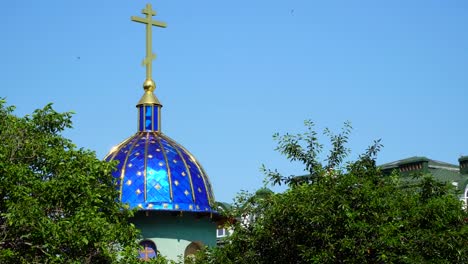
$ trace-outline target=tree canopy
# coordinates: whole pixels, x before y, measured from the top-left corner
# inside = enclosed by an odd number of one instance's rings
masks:
[[[0,101],[0,263],[112,263],[121,262],[128,263],[136,260],[138,246],[137,241],[138,232],[127,220],[134,214],[117,201],[118,195],[111,172],[115,165],[97,159],[94,152],[76,147],[71,141],[62,135],[63,130],[72,127],[71,112],[57,113],[50,104],[23,117],[13,115],[14,107],[6,105],[5,99]]]
[[[311,122],[306,122],[307,132],[296,135],[274,135],[279,144],[277,149],[292,161],[297,160],[304,164],[307,175],[302,177],[283,176],[275,170],[264,169],[268,181],[277,184],[286,184],[290,187],[284,193],[261,195],[261,199],[255,199],[256,195],[242,195],[234,205],[233,213],[229,217],[248,216],[248,221],[240,221],[229,227],[235,231],[225,242],[223,247],[202,252],[196,261],[200,263],[468,263],[468,216],[454,192],[453,186],[438,182],[428,175],[421,175],[417,184],[409,185],[404,183],[397,172],[385,177],[376,165],[375,158],[381,146],[378,140],[354,162],[342,163],[349,151],[346,147],[351,126],[346,123],[342,132],[336,136],[326,129],[325,134],[329,136],[331,148],[323,162],[319,159],[323,146],[318,141],[318,137]]]

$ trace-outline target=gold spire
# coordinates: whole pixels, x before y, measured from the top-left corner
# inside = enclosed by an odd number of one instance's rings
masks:
[[[152,26],[155,26],[164,28],[167,26],[166,23],[154,20],[152,20],[152,16],[156,16],[156,11],[153,10],[151,4],[148,3],[143,11],[142,9],[142,14],[146,14],[146,17],[144,18],[133,16],[131,18],[132,21],[141,23],[146,24],[146,56],[142,63],[143,66],[146,66],[146,79],[143,86],[145,93],[138,103],[137,105],[148,104],[153,104],[162,105],[153,93],[156,87],[156,85],[152,78],[152,61],[157,57],[152,51]]]

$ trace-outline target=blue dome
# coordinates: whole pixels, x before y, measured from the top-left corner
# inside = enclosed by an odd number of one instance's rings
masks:
[[[182,146],[159,131],[150,131],[138,132],[115,147],[111,151],[105,158],[106,161],[118,160],[117,170],[113,172],[113,176],[118,179],[117,183],[120,190],[120,201],[127,204],[132,208],[138,208],[142,210],[167,210],[201,212],[215,212],[213,192],[208,177],[199,162]]]

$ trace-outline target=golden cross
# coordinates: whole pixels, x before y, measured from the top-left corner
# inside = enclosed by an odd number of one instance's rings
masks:
[[[144,10],[142,10],[142,14],[146,14],[146,18],[144,18],[133,16],[131,18],[132,21],[141,23],[146,24],[146,56],[142,63],[144,67],[146,64],[146,76],[147,80],[152,80],[152,62],[156,57],[156,55],[152,53],[151,48],[152,50],[152,26],[156,26],[164,28],[167,26],[165,22],[155,21],[157,20],[152,20],[152,16],[156,16],[156,11],[153,10],[151,4],[147,4]]]
[[[144,260],[150,260],[150,254],[155,253],[155,252],[152,248],[147,245],[144,245],[144,249],[141,251],[144,255],[143,261]]]

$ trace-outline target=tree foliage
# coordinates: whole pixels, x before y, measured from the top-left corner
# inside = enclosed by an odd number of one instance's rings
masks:
[[[395,173],[390,176],[384,176],[375,163],[375,157],[381,146],[378,140],[356,161],[342,164],[349,151],[345,146],[351,127],[346,123],[344,130],[336,136],[326,131],[331,141],[331,149],[324,162],[319,162],[319,154],[322,149],[311,122],[306,122],[307,133],[295,135],[274,136],[278,143],[278,150],[291,160],[300,160],[311,177],[301,178],[285,177],[275,171],[265,169],[267,179],[276,184],[288,184],[289,188],[283,193],[267,195],[257,199],[244,195],[235,206],[237,210],[246,209],[243,215],[254,215],[248,224],[240,220],[231,227],[234,231],[233,235],[226,240],[223,247],[202,252],[196,261],[200,263],[468,263],[468,238],[467,213],[454,193],[452,186],[441,183],[426,175],[421,177],[419,183],[411,186],[403,184],[399,174]]]
[[[137,241],[137,230],[127,221],[133,214],[117,201],[118,193],[114,186],[114,180],[111,174],[115,164],[97,160],[95,153],[88,150],[78,149],[70,140],[63,137],[62,132],[72,126],[71,118],[72,113],[57,113],[50,104],[24,117],[18,117],[13,114],[14,107],[6,105],[4,99],[0,102],[0,263],[113,263],[120,262],[129,263],[136,260],[138,246]]]

